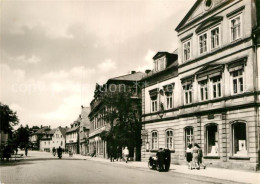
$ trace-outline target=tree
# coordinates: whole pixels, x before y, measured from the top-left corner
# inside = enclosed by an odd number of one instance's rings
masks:
[[[30,131],[28,126],[27,124],[24,128],[22,125],[14,132],[13,139],[13,145],[15,148],[20,147],[22,149],[29,145],[29,141]]]
[[[6,133],[10,133],[13,129],[12,127],[18,124],[19,122],[19,120],[16,114],[16,112],[14,112],[10,109],[8,105],[5,105],[0,102],[0,130],[2,130]]]
[[[124,92],[108,92],[104,95],[102,100],[104,105],[107,109],[105,115],[106,120],[109,124],[110,128],[100,134],[101,138],[107,140],[108,146],[128,146],[130,150],[130,153],[134,151],[134,148],[136,148],[136,153],[137,160],[140,160],[141,154],[140,156],[141,140],[141,127],[142,129],[141,120],[141,98],[132,98],[132,93],[128,91]]]

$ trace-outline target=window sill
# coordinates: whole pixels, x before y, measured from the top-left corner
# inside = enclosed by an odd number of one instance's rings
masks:
[[[158,150],[150,150],[150,152],[158,152]]]
[[[220,159],[220,156],[205,156],[202,158],[207,159]]]
[[[250,160],[250,157],[244,156],[230,156],[229,159],[234,160]]]

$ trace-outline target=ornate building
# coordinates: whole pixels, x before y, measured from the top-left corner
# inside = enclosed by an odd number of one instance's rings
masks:
[[[171,60],[166,58],[171,53],[158,53],[154,58],[155,66],[146,79],[150,84],[142,90],[143,106],[143,136],[142,157],[144,161],[160,147],[167,147],[172,150],[172,162],[178,164],[185,164],[185,151],[188,144],[198,143],[203,149],[205,162],[213,166],[229,168],[240,168],[252,170],[259,170],[259,149],[260,143],[259,136],[259,92],[260,82],[259,77],[260,69],[259,64],[260,22],[259,1],[249,0],[198,0],[176,28],[178,35],[178,60],[174,61],[175,66],[168,65]]]

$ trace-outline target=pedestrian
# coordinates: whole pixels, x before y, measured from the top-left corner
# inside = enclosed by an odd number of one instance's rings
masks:
[[[188,169],[191,169],[192,171],[192,152],[193,152],[192,148],[192,144],[189,144],[186,150],[186,155],[185,153],[186,159],[186,160],[188,163]]]
[[[202,166],[203,166],[204,169],[206,169],[206,166],[203,162],[203,152],[200,146],[198,144],[199,150],[198,161],[199,167]]]
[[[119,158],[119,161],[121,161],[122,156],[121,152],[122,153],[121,149],[118,145],[117,148],[116,152],[117,150],[116,157],[117,162]]]
[[[109,153],[110,161],[113,162],[114,162],[114,155],[113,146],[111,144],[109,148]]]
[[[164,149],[165,159],[164,163],[165,165],[165,169],[164,167],[165,171],[169,171],[170,167],[171,159],[171,151],[168,149]]]
[[[196,143],[195,142],[193,149],[193,159],[194,165],[196,169],[200,169],[199,162],[198,163],[199,151],[199,145]]]
[[[156,155],[158,160],[159,170],[160,171],[164,171],[164,165],[165,157],[164,152],[162,148],[160,148]]]
[[[128,146],[126,146],[123,151],[124,158],[126,163],[127,163],[129,155],[129,151],[127,147]]]
[[[53,147],[52,151],[53,153],[54,158],[56,154],[56,150],[55,147]]]
[[[26,158],[28,154],[28,148],[29,147],[25,146],[25,154]]]

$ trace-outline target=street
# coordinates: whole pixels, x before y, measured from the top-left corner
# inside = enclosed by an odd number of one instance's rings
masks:
[[[20,161],[7,163],[0,166],[1,176],[1,184],[4,183],[132,183],[141,183],[139,184],[148,183],[235,183],[233,182],[219,181],[215,179],[204,178],[196,176],[197,177],[171,172],[158,172],[153,170],[137,168],[130,168],[123,164],[119,165],[112,164],[108,162],[104,163],[91,160],[87,158],[83,159],[70,158],[65,154],[61,160],[56,157],[53,157],[50,153],[34,152],[30,152],[28,157]]]

